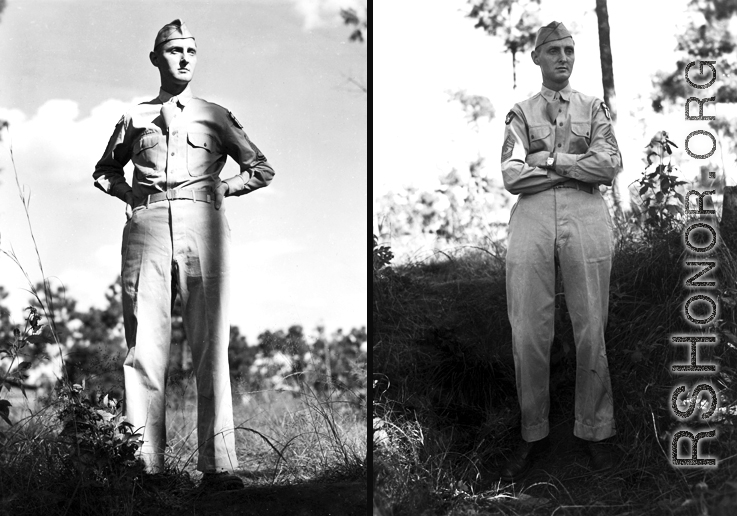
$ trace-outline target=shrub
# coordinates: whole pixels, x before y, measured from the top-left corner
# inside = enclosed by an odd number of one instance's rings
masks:
[[[135,454],[141,443],[141,434],[122,416],[122,403],[106,395],[101,398],[94,393],[88,397],[84,397],[84,386],[77,384],[60,388],[59,397],[61,405],[57,418],[64,424],[58,440],[67,445],[67,452],[64,459],[86,483],[97,486],[112,487],[120,487],[121,482],[131,485],[136,476],[142,475],[142,465],[137,462]]]

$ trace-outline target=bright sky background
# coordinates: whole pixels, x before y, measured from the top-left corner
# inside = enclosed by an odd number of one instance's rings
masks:
[[[501,40],[473,27],[475,21],[465,17],[469,5],[463,0],[432,2],[417,0],[394,0],[374,3],[379,33],[373,44],[374,56],[373,199],[409,185],[432,190],[439,184],[438,178],[452,169],[467,170],[470,162],[480,156],[486,157],[486,173],[502,185],[499,166],[505,115],[514,104],[539,92],[542,81],[539,69],[527,53],[517,55],[517,89],[513,90],[511,55],[505,52]],[[610,21],[614,74],[619,119],[615,131],[624,159],[623,188],[641,176],[645,146],[658,130],[666,130],[682,151],[686,137],[692,130],[709,129],[706,122],[685,120],[682,106],[657,116],[651,110],[652,78],[658,70],[672,72],[675,68],[676,34],[682,33],[688,20],[685,13],[687,0],[610,0],[608,4]],[[576,59],[570,85],[578,91],[603,98],[595,1],[541,0],[541,18],[544,25],[554,20],[563,22],[573,34],[576,47]],[[497,114],[490,122],[479,122],[478,132],[469,125],[459,102],[449,102],[448,91],[461,90],[489,97]],[[686,178],[691,180],[705,162],[680,153],[674,155]],[[706,104],[704,115],[724,114],[734,106]],[[689,143],[692,151],[708,151],[712,144],[704,137],[701,143],[695,138]],[[735,184],[734,161],[724,156],[730,173],[727,184]],[[719,82],[712,89],[692,91],[695,97],[713,96]],[[499,211],[497,219],[506,223],[510,213],[508,209]],[[380,214],[374,204],[374,228]]]
[[[366,85],[366,45],[348,42],[351,29],[341,23],[339,8],[360,5],[360,0],[245,0],[173,1],[9,0],[0,20],[0,119],[9,120],[19,180],[31,193],[31,218],[46,273],[83,307],[103,306],[106,289],[118,276],[125,205],[94,188],[91,175],[120,116],[131,105],[158,95],[159,75],[147,58],[158,29],[175,18],[183,19],[197,40],[199,60],[192,85],[195,95],[231,109],[277,172],[271,185],[251,195],[226,200],[233,244],[231,321],[254,343],[259,333],[301,323],[309,334],[320,323],[329,331],[367,325],[365,238],[367,143],[367,96],[348,80],[349,76]],[[41,279],[5,143],[0,150],[0,248],[14,249],[34,281]],[[12,295],[3,302],[12,308],[17,323],[29,298],[26,280],[8,258],[0,257],[0,282]],[[229,159],[222,178],[236,174],[239,168]]]

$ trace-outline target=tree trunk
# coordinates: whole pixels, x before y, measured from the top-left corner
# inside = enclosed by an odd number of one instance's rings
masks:
[[[516,51],[512,50],[511,52],[512,56],[513,66],[513,89],[516,89]]]
[[[613,72],[613,65],[610,40],[610,30],[607,5],[607,0],[596,0],[596,12],[598,23],[599,44],[604,100],[609,109],[613,123],[616,123],[617,117],[616,95],[615,90]],[[616,219],[622,220],[624,217],[619,193],[618,176],[613,179],[612,190],[612,197]]]
[[[723,199],[722,217],[720,223],[720,234],[721,238],[733,254],[737,255],[737,186],[729,186],[724,188]]]
[[[598,22],[599,44],[603,86],[604,100],[609,108],[613,122],[616,123],[617,117],[616,95],[615,90],[613,72],[613,66],[610,39],[610,30],[607,5],[607,0],[596,0],[596,11]]]

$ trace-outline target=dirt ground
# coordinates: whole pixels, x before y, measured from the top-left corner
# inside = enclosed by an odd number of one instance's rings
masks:
[[[355,516],[367,514],[368,506],[366,481],[353,481],[349,482],[325,483],[304,483],[295,485],[250,487],[246,483],[246,488],[242,490],[197,495],[193,502],[192,511],[185,514],[208,516]]]

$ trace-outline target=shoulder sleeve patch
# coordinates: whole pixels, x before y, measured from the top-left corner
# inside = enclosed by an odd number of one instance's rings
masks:
[[[605,129],[605,134],[604,132],[605,140],[611,147],[613,152],[618,152],[618,144],[616,139],[612,130],[612,125],[607,125]]]
[[[515,144],[515,140],[512,134],[509,134],[505,140],[502,150],[502,154],[501,159],[502,163],[506,161],[511,158],[513,153]]]
[[[601,108],[604,112],[605,115],[608,120],[611,120],[611,115],[609,109],[605,103],[605,102],[602,101],[601,104]]]
[[[231,111],[228,111],[229,116],[235,125],[241,129],[243,129],[243,127],[242,125]]]
[[[510,110],[506,116],[505,120],[505,124],[508,125],[510,124],[513,119],[516,115],[516,113],[512,110]]]

